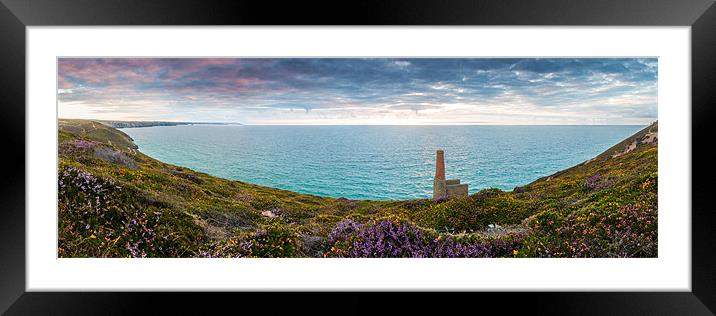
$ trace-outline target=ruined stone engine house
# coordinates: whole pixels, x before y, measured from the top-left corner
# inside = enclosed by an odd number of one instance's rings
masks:
[[[444,152],[443,150],[437,150],[436,159],[436,172],[434,180],[434,193],[433,198],[437,198],[459,196],[464,196],[468,195],[468,184],[461,184],[459,179],[454,179],[446,180],[445,175]]]

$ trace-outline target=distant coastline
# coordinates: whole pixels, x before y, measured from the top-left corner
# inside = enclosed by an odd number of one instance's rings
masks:
[[[95,121],[107,126],[114,128],[134,128],[143,127],[166,126],[193,125],[244,125],[239,123],[208,122],[179,122],[157,121],[127,121],[105,120],[95,120]]]

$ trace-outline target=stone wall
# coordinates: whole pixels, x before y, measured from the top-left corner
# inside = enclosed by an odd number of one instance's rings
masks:
[[[438,198],[443,197],[447,195],[447,189],[446,180],[442,179],[437,179],[437,177],[434,181],[434,194],[433,198]]]
[[[468,184],[455,184],[453,185],[447,185],[446,188],[446,192],[448,197],[460,196],[464,196],[468,195]]]

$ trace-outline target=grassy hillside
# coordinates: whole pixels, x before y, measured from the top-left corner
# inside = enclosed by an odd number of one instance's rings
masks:
[[[64,257],[436,257],[655,257],[657,246],[657,124],[652,125],[589,161],[508,192],[491,188],[466,197],[441,200],[424,199],[403,201],[362,201],[320,197],[223,179],[158,161],[139,152],[130,137],[118,130],[96,122],[81,120],[59,120],[59,243],[58,256]]]

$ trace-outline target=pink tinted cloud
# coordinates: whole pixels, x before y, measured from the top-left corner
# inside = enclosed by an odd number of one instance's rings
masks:
[[[70,85],[74,82],[81,82],[86,85],[95,86],[126,86],[150,83],[159,86],[180,88],[184,86],[180,81],[185,81],[189,84],[199,82],[204,84],[195,85],[194,89],[200,89],[212,86],[239,89],[250,86],[254,87],[259,80],[241,76],[240,65],[240,60],[225,58],[203,58],[199,59],[187,58],[104,58],[100,59],[84,58],[65,58],[58,61],[58,73],[59,81],[66,85]]]
[[[61,59],[58,63],[58,76],[63,80],[70,80],[79,81],[89,85],[108,85],[126,82],[136,83],[152,79],[151,72],[154,68],[148,63],[145,64],[142,60],[128,60],[125,62],[118,62],[114,60],[80,59]]]
[[[75,85],[69,81],[67,80],[65,76],[58,76],[58,81],[57,85],[59,89],[70,89],[75,88]]]

